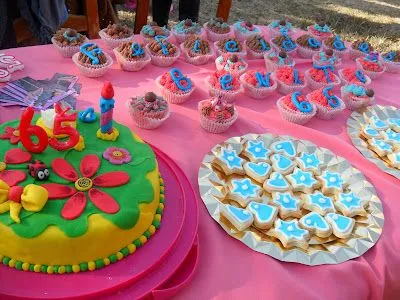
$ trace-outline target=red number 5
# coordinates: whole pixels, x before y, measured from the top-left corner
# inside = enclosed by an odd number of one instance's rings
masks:
[[[72,148],[78,144],[79,140],[79,134],[77,130],[71,126],[65,124],[65,122],[76,122],[77,117],[77,113],[67,114],[66,113],[70,109],[63,110],[58,103],[55,106],[56,115],[54,120],[53,133],[54,136],[65,135],[69,138],[65,141],[60,141],[53,137],[49,140],[49,145],[53,148],[59,151],[63,151]]]

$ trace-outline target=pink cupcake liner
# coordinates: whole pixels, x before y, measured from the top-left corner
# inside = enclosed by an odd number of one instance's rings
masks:
[[[285,96],[282,97],[277,100],[277,107],[283,119],[287,120],[287,121],[301,125],[305,124],[308,122],[315,116],[316,112],[316,108],[314,104],[312,102],[313,110],[311,113],[306,114],[299,111],[293,111],[288,109],[284,107],[282,103],[283,99]]]
[[[277,90],[280,94],[285,95],[290,94],[295,92],[299,92],[303,90],[307,85],[307,83],[305,82],[301,85],[289,85],[285,83],[278,79],[277,80]]]
[[[194,36],[192,35],[200,36],[202,38],[206,37],[205,36],[205,30],[202,28],[200,33],[198,34],[187,34],[177,33],[172,27],[171,31],[173,34],[178,44],[180,44],[184,42],[188,36]]]
[[[159,88],[163,97],[168,103],[175,104],[181,104],[187,101],[195,90],[195,86],[193,85],[192,88],[189,92],[183,93],[176,93],[169,90],[163,86],[160,82],[161,76],[160,76],[156,78],[156,84]],[[193,80],[192,83],[193,84]]]
[[[354,83],[347,80],[343,74],[343,69],[339,69],[341,70],[338,70],[338,74],[343,84],[346,85],[354,84],[366,86],[370,85],[372,81],[371,80],[369,76],[365,74],[364,75],[366,79],[366,81],[367,82],[363,83],[359,81]]]
[[[214,51],[212,47],[210,47],[210,53],[208,54],[191,57],[188,53],[188,51],[184,48],[184,44],[183,42],[180,46],[181,51],[183,54],[186,62],[187,62],[194,65],[203,65],[209,62],[214,56]]]
[[[308,85],[310,89],[315,90],[324,87],[330,86],[334,87],[340,85],[341,82],[339,77],[335,74],[333,74],[335,78],[335,81],[332,83],[317,82],[312,79],[309,73],[309,70],[305,71],[305,77],[307,84]]]
[[[234,33],[237,39],[244,42],[244,41],[253,36],[259,34],[261,34],[261,31],[259,27],[254,25],[253,26],[258,29],[259,30],[257,30],[253,32],[248,32],[244,33],[236,29],[234,24],[233,29]]]
[[[359,50],[353,49],[350,45],[349,51],[350,55],[350,59],[353,59],[354,60],[361,57],[364,57],[368,54]]]
[[[277,81],[274,75],[275,74],[271,74],[271,77],[273,81],[274,82],[272,86],[268,87],[257,88],[250,84],[246,82],[244,76],[246,75],[244,74],[240,76],[240,82],[241,82],[244,89],[244,92],[250,97],[256,99],[263,99],[267,97],[273,93],[277,88]]]
[[[295,66],[295,62],[293,59],[291,65],[280,65],[272,61],[268,58],[268,54],[264,55],[265,65],[266,63],[266,69],[270,72],[274,72],[278,69],[284,67],[293,67]]]
[[[208,100],[204,100],[199,102],[198,106],[198,110],[200,114],[200,123],[202,128],[211,133],[215,133],[215,134],[224,132],[230,128],[237,119],[239,115],[235,107],[234,109],[234,113],[232,117],[226,120],[217,122],[218,121],[212,120],[207,118],[201,114],[201,108],[203,103]]]
[[[350,50],[349,50],[351,46],[347,45],[346,44],[346,49],[342,50],[338,50],[333,48],[328,47],[323,41],[322,43],[322,48],[325,50],[331,49],[335,55],[336,57],[341,58],[347,58],[349,55]]]
[[[141,112],[134,109],[132,107],[130,104],[130,101],[126,101],[126,106],[128,109],[132,119],[136,126],[145,129],[153,129],[157,128],[161,125],[169,118],[170,114],[170,112],[168,108],[167,111],[164,117],[162,118],[153,118],[142,114]]]
[[[221,51],[217,45],[218,43],[218,41],[217,41],[213,43],[216,50],[217,56],[217,57],[224,54],[228,53],[233,54],[235,54],[240,57],[243,58],[247,55],[246,46],[243,42],[243,47],[242,51],[238,52],[225,52]]]
[[[393,73],[400,73],[400,62],[395,62],[391,61],[383,60],[383,63],[386,68],[386,72]]]
[[[246,72],[248,68],[248,65],[245,61],[245,68],[242,70],[225,70],[223,65],[217,62],[215,59],[216,69],[220,71],[220,70],[224,70],[229,73],[233,75],[238,76],[238,77]]]
[[[333,37],[333,33],[332,32],[322,33],[316,33],[312,28],[313,25],[311,25],[307,27],[307,30],[309,34],[310,34],[315,38],[321,41],[322,41],[329,38]]]
[[[269,25],[268,24],[267,28],[270,38],[272,39],[276,37],[279,37],[281,34],[279,27],[275,28]],[[288,34],[290,37],[293,36],[296,31],[296,30],[292,28],[291,30],[288,30]]]
[[[116,50],[118,49],[114,49],[113,51],[118,62],[121,68],[122,69],[126,71],[138,71],[142,69],[151,62],[151,59],[146,49],[145,52],[145,57],[138,60],[131,61],[125,58],[122,54]]]
[[[318,103],[313,102],[309,93],[306,97],[307,101],[311,102],[310,103],[314,104],[317,110],[316,117],[320,119],[328,120],[332,119],[338,114],[346,108],[346,106],[342,99],[339,98],[340,106],[335,108],[326,107]]]
[[[208,87],[210,97],[211,96],[219,97],[219,96],[224,100],[229,103],[234,103],[238,95],[239,95],[243,92],[243,88],[241,85],[240,88],[238,90],[230,91],[223,90],[215,87],[211,84],[209,82],[209,77],[210,79],[209,75],[206,79],[206,84]]]
[[[145,44],[147,44],[154,40],[154,37],[149,37],[144,34],[145,33],[140,32],[140,36],[141,36]],[[170,42],[171,32],[169,32],[167,36],[167,39],[166,40]]]
[[[374,102],[375,98],[376,97],[368,98],[357,97],[350,93],[346,92],[345,87],[346,86],[342,86],[341,89],[341,96],[346,105],[347,108],[353,111],[370,105]]]
[[[264,57],[264,55],[266,55],[270,54],[272,50],[272,45],[270,49],[271,50],[265,51],[257,52],[253,50],[246,46],[247,56],[250,59],[263,59]]]
[[[223,40],[230,37],[234,37],[234,33],[232,27],[230,27],[230,31],[226,33],[223,34],[217,33],[214,32],[207,27],[208,23],[207,21],[203,26],[204,29],[206,33],[207,37],[209,41],[214,42],[218,41]]]
[[[314,54],[319,52],[320,50],[320,48],[313,50],[302,46],[298,44],[296,44],[296,47],[297,53],[300,57],[310,59],[312,58]]]
[[[177,50],[174,56],[170,56],[154,55],[150,50],[148,47],[148,45],[146,45],[146,49],[149,54],[151,58],[151,62],[155,65],[162,67],[168,67],[175,63],[178,59],[180,55],[180,50],[178,46],[177,49]]]
[[[109,49],[113,49],[117,47],[121,44],[125,42],[135,41],[134,40],[134,35],[132,32],[132,36],[125,38],[118,39],[110,37],[105,33],[105,29],[103,29],[99,31],[99,35]]]
[[[62,46],[58,45],[54,37],[53,38],[52,36],[51,41],[54,46],[59,52],[63,57],[70,58],[76,53],[80,51],[80,46],[90,41],[86,38],[82,44],[78,46]]]
[[[107,58],[107,62],[105,64],[99,65],[82,65],[79,61],[79,53],[75,53],[72,58],[73,61],[78,68],[81,74],[82,74],[87,77],[94,78],[100,77],[104,75],[112,64],[113,64],[113,59],[108,54],[104,53],[104,54]]]
[[[328,62],[324,63],[321,63],[317,57],[318,55],[318,53],[315,53],[312,58],[313,60],[313,64],[317,65],[318,66],[328,65],[329,64]],[[338,57],[339,58],[335,61],[334,66],[336,68],[342,65],[342,59]]]
[[[382,75],[385,71],[386,68],[384,64],[383,67],[382,71],[378,72],[371,71],[367,70],[364,69],[360,62],[361,57],[356,59],[356,64],[358,69],[363,72],[371,78],[372,80],[377,78]]]

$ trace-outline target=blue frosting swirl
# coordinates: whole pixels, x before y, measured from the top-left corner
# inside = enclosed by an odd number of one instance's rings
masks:
[[[345,90],[346,92],[354,94],[356,96],[361,97],[366,95],[366,90],[364,86],[361,86],[353,84],[351,85],[347,85],[345,88]]]

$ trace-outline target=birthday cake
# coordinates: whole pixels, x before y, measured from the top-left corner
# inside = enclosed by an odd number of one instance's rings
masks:
[[[114,105],[112,86],[105,84],[100,102],[101,116],[97,114],[91,109],[78,113],[69,112],[57,105],[54,111],[46,111],[33,115],[33,109],[28,108],[22,115],[20,120],[14,120],[0,125],[0,262],[7,266],[21,270],[53,274],[74,273],[99,269],[116,262],[133,253],[147,242],[159,227],[164,206],[164,184],[159,172],[157,161],[151,147],[146,144],[127,127],[112,121],[112,112]],[[31,135],[36,135],[35,145],[31,140]]]

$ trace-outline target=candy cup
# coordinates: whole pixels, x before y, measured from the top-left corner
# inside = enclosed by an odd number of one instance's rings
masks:
[[[107,59],[106,63],[101,65],[80,64],[79,59],[79,53],[75,53],[72,58],[73,61],[78,68],[81,73],[87,77],[94,78],[100,77],[104,75],[111,66],[113,63],[113,59],[108,54],[104,53]]]
[[[247,56],[250,59],[263,59],[264,57],[264,55],[268,55],[269,54],[273,51],[272,46],[270,46],[270,50],[267,51],[257,52],[253,50],[246,46]]]
[[[51,41],[54,46],[59,52],[63,57],[70,58],[76,53],[80,51],[80,46],[82,45],[75,46],[62,46],[58,45],[54,37],[53,38],[52,36]],[[82,44],[88,43],[89,41],[86,37],[85,40]]]
[[[344,42],[346,47],[347,48],[343,50],[339,50],[332,48],[328,47],[325,43],[326,42],[322,42],[322,46],[323,50],[326,50],[331,49],[336,56],[336,57],[341,58],[347,58],[349,56],[350,50],[349,50],[351,46],[350,45],[346,45],[346,43]]]
[[[284,49],[277,45],[272,41],[274,39],[271,39],[270,42],[270,44],[274,51],[278,53],[281,51],[284,51],[288,54],[286,55],[292,56],[295,52],[296,54],[297,45],[297,43],[295,48],[291,50],[288,50],[288,51]]]
[[[101,38],[106,44],[106,45],[109,49],[113,49],[117,47],[121,44],[125,42],[129,42],[134,40],[134,35],[133,33],[130,37],[124,38],[113,38],[108,35],[105,31],[107,29],[103,29],[99,31],[99,35]]]
[[[328,120],[332,119],[338,114],[346,108],[346,106],[344,102],[339,97],[338,99],[340,103],[339,107],[334,108],[330,107],[326,107],[318,103],[311,101],[311,97],[309,93],[306,97],[307,101],[308,101],[315,105],[317,110],[316,117],[320,119]]]
[[[214,120],[212,120],[206,117],[201,114],[201,109],[203,105],[207,100],[204,100],[199,102],[198,106],[198,110],[200,114],[200,123],[202,128],[211,133],[215,133],[216,134],[224,132],[229,129],[229,128],[237,119],[239,115],[235,107],[234,109],[234,113],[232,117],[228,119],[221,121],[218,122]]]
[[[233,26],[233,30],[235,35],[237,39],[244,42],[244,41],[250,37],[261,33],[261,31],[259,27],[254,25],[252,26],[255,27],[255,30],[250,32],[250,31],[244,33],[239,30],[235,28],[235,23]]]
[[[351,57],[349,58],[354,60],[361,57],[364,57],[369,54],[367,53],[366,53],[357,49],[353,49],[351,46],[349,49],[350,56]]]
[[[195,89],[195,88],[194,84],[192,87],[188,92],[180,93],[173,92],[164,87],[161,83],[160,84],[161,76],[160,76],[156,78],[156,84],[159,88],[161,92],[161,94],[165,99],[168,103],[175,104],[181,104],[188,100],[192,94]]]
[[[203,28],[202,28],[200,33],[192,34],[183,33],[179,33],[174,30],[174,28],[172,28],[171,31],[173,34],[178,44],[180,44],[184,42],[188,36],[191,36],[196,35],[202,38],[204,38],[205,34],[205,32]]]
[[[155,55],[149,50],[148,45],[146,45],[146,49],[149,54],[151,58],[151,62],[155,65],[162,67],[168,67],[175,63],[178,59],[180,55],[180,50],[178,47],[177,50],[174,56],[167,56],[159,55]]]
[[[305,47],[304,47],[301,45],[297,44],[296,49],[298,56],[308,59],[312,58],[314,54],[319,52],[320,50],[320,48],[316,49],[312,49]]]
[[[273,39],[273,38],[281,36],[282,34],[279,28],[279,26],[275,28],[270,25],[268,25],[267,28],[270,38]],[[288,30],[287,29],[287,33],[290,37],[291,36],[297,31],[293,28]]]
[[[206,80],[206,84],[208,87],[210,96],[220,97],[228,103],[232,103],[236,101],[237,96],[243,92],[243,88],[242,86],[237,90],[225,90],[218,88],[215,87],[209,82],[210,76],[207,76],[205,82]]]
[[[143,32],[140,32],[140,36],[142,37],[144,43],[147,44],[151,42],[153,39],[154,41],[154,37],[150,37],[146,36]],[[172,36],[170,31],[169,30],[167,35],[163,35],[167,37],[168,38],[164,39],[170,42],[170,40],[171,36]]]
[[[312,29],[313,25],[311,25],[307,27],[307,29],[308,33],[312,35],[315,39],[322,41],[326,39],[330,38],[334,35],[333,34],[332,32],[319,32],[319,34],[315,34],[317,33]]]
[[[157,128],[163,124],[169,117],[170,113],[169,109],[163,118],[154,118],[143,115],[140,111],[137,111],[131,107],[131,100],[130,100],[126,102],[126,106],[128,109],[132,119],[136,126],[145,129],[153,129]]]
[[[386,72],[391,73],[400,73],[400,62],[390,61],[383,59],[383,63],[386,69]]]
[[[328,86],[332,86],[334,87],[340,85],[341,82],[339,77],[335,74],[333,74],[335,78],[335,81],[330,83],[318,82],[313,79],[309,73],[309,70],[306,70],[305,73],[305,79],[310,89],[315,90],[324,87]]]
[[[183,42],[180,46],[180,48],[184,56],[186,62],[187,62],[194,65],[203,65],[209,62],[214,56],[214,51],[212,47],[210,47],[210,52],[211,53],[198,56],[192,57],[188,54],[188,50],[184,48],[184,44]]]
[[[244,61],[244,69],[240,70],[225,70],[228,72],[238,77],[241,75],[245,72],[246,72],[248,68],[248,64]],[[216,69],[220,71],[220,70],[224,70],[224,65],[223,65],[218,62],[217,63],[217,59],[215,60],[216,68]]]
[[[370,98],[366,98],[358,97],[350,93],[345,90],[345,86],[341,86],[341,96],[346,105],[347,108],[353,111],[370,105],[374,102],[375,98],[375,97]]]
[[[269,72],[273,72],[277,70],[279,68],[288,66],[290,67],[294,67],[295,65],[295,61],[292,59],[290,64],[288,65],[279,65],[278,63],[274,62],[268,58],[268,54],[265,54],[264,57],[265,62],[266,66],[266,68]]]
[[[245,75],[247,74],[244,74],[240,76],[240,81],[243,87],[246,94],[250,97],[256,99],[263,99],[267,97],[273,93],[277,88],[277,81],[274,75],[275,74],[271,74],[271,78],[273,81],[273,85],[269,87],[264,87],[258,88],[250,84],[245,81]]]
[[[238,52],[224,52],[220,50],[217,44],[218,44],[218,41],[217,41],[213,43],[216,50],[217,56],[217,57],[224,54],[228,53],[233,54],[235,54],[244,59],[247,54],[246,46],[243,42],[243,47],[242,51]]]
[[[361,59],[362,58],[357,58],[356,60],[357,68],[363,72],[371,78],[369,79],[373,79],[372,80],[377,78],[384,73],[386,69],[385,65],[382,66],[382,71],[377,72],[364,69],[360,61]]]
[[[315,53],[312,58],[313,60],[313,64],[319,66],[321,66],[331,64],[327,61],[323,63],[319,60],[318,55],[318,53]],[[335,68],[336,68],[342,65],[342,59],[338,57],[337,56],[337,60],[333,64]]]
[[[230,37],[234,37],[234,33],[231,27],[229,32],[222,34],[216,33],[209,29],[207,25],[208,25],[208,22],[206,22],[203,26],[204,29],[206,33],[207,37],[209,41],[214,42],[218,41],[223,40]]]
[[[343,85],[355,84],[348,81],[343,74],[343,69],[339,69],[341,70],[338,70],[338,74],[341,80]],[[370,85],[372,81],[371,82],[371,78],[368,75],[364,74],[365,77],[367,82],[363,83],[360,81],[356,82],[356,84],[366,86]]]
[[[305,124],[308,122],[315,116],[316,112],[316,108],[314,104],[312,102],[311,104],[313,108],[312,112],[310,113],[305,113],[298,111],[293,111],[284,107],[283,103],[282,105],[283,99],[287,96],[282,96],[284,97],[279,98],[277,102],[277,106],[280,113],[283,119],[287,120],[287,121],[301,125]]]
[[[115,55],[117,61],[122,69],[126,71],[138,71],[142,69],[151,62],[151,60],[150,56],[147,51],[146,49],[145,52],[145,56],[142,58],[138,60],[131,61],[125,58],[116,48],[113,51]]]

